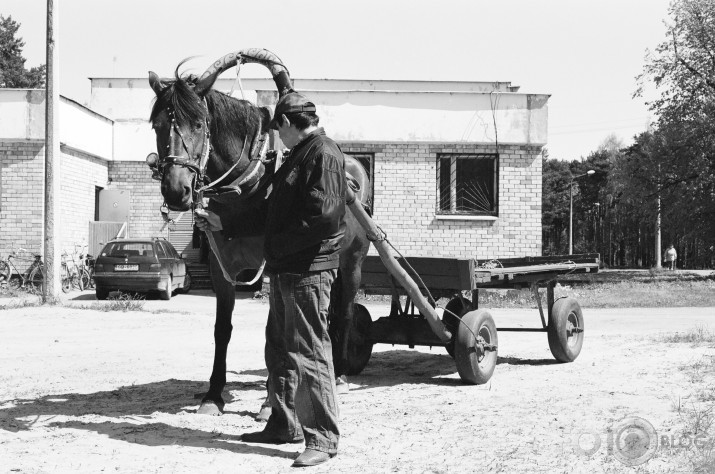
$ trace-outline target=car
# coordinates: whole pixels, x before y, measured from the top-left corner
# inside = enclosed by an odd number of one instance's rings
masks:
[[[160,299],[169,300],[175,290],[187,293],[191,286],[191,278],[185,261],[167,239],[160,238],[136,239],[127,238],[110,240],[96,258],[95,267],[95,282],[96,296],[98,300],[104,300],[108,298],[110,292],[116,290],[138,292],[159,292]]]

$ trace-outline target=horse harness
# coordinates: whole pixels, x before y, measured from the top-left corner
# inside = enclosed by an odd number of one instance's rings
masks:
[[[261,174],[260,169],[265,159],[268,141],[268,133],[262,133],[252,148],[249,164],[245,171],[231,183],[218,188],[214,187],[227,177],[241,161],[240,159],[244,154],[247,140],[245,140],[239,158],[222,176],[210,182],[206,174],[206,170],[211,150],[208,107],[205,97],[203,102],[206,113],[204,120],[204,132],[201,155],[198,164],[190,158],[190,153],[186,140],[177,123],[173,108],[166,108],[171,122],[167,156],[158,158],[158,162],[153,166],[152,179],[162,181],[165,170],[169,165],[181,166],[190,170],[193,174],[192,196],[193,208],[202,207],[204,193],[216,196],[227,193],[242,194],[244,189],[250,190],[244,197],[250,196],[255,190]],[[171,223],[168,213],[168,208],[164,202],[159,209],[165,221]],[[186,152],[187,156],[183,157],[178,154],[178,143]]]

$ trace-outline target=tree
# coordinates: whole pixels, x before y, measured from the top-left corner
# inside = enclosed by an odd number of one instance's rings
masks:
[[[0,88],[42,88],[45,86],[46,70],[46,66],[44,65],[27,70],[24,65],[26,60],[22,55],[22,50],[25,44],[21,38],[15,36],[21,25],[14,21],[11,16],[5,17],[0,14]]]
[[[702,261],[696,265],[704,265],[712,261],[715,243],[715,137],[715,3],[710,0],[674,0],[669,9],[670,21],[667,25],[667,38],[652,53],[648,53],[643,73],[638,78],[639,85],[636,95],[641,94],[645,84],[650,81],[660,90],[661,96],[650,104],[651,110],[658,116],[650,140],[653,145],[648,161],[640,158],[638,162],[645,165],[640,171],[655,186],[650,195],[660,194],[663,207],[663,230],[669,240],[679,241],[691,254],[691,262]],[[678,248],[679,255],[689,255],[683,248]]]

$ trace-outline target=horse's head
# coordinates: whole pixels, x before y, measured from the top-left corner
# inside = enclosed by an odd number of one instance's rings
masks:
[[[175,211],[185,211],[190,209],[195,197],[195,191],[204,184],[206,168],[210,151],[209,116],[205,97],[197,91],[195,77],[189,76],[184,78],[177,76],[171,80],[162,80],[154,73],[150,71],[149,82],[156,96],[150,119],[156,135],[157,153],[150,154],[147,158],[147,164],[153,169],[153,177],[161,181],[161,192],[168,208]]]
[[[161,191],[168,209],[176,211],[188,211],[197,198],[197,191],[209,181],[206,170],[223,172],[224,164],[209,163],[209,155],[218,154],[227,162],[244,159],[245,145],[247,130],[243,130],[250,119],[239,113],[227,111],[223,115],[220,109],[214,111],[217,124],[212,124],[208,106],[222,107],[226,99],[222,94],[209,94],[214,83],[222,72],[238,64],[250,62],[261,64],[269,68],[281,96],[293,90],[289,74],[277,56],[265,49],[248,49],[229,54],[218,60],[199,78],[192,76],[180,77],[177,68],[174,79],[162,80],[153,72],[149,72],[149,82],[156,95],[150,119],[156,135],[157,152],[147,156],[147,163],[153,171],[153,177],[161,181]],[[225,134],[231,129],[241,136],[239,147],[225,139],[217,143],[218,150],[212,151],[210,129],[212,125]],[[267,120],[263,120],[265,126],[270,119],[270,112],[266,110]],[[251,153],[245,155],[246,163]],[[240,167],[233,172],[243,171]]]

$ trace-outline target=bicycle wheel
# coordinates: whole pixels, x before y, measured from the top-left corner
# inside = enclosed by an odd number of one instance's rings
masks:
[[[42,292],[43,288],[44,280],[44,273],[42,267],[36,266],[30,273],[28,279],[27,284],[33,291]]]
[[[89,272],[84,268],[83,267],[80,271],[79,282],[81,292],[92,287],[90,285],[91,280]]]
[[[61,269],[61,288],[64,293],[68,293],[70,290],[72,285],[71,280],[71,276],[70,276],[66,265],[63,262]]]
[[[4,285],[8,283],[10,281],[11,271],[11,270],[8,264],[4,261],[0,261],[0,285]]]
[[[89,288],[94,290],[95,286],[94,271],[94,267],[90,267],[89,266],[88,271],[90,277],[89,282]]]

